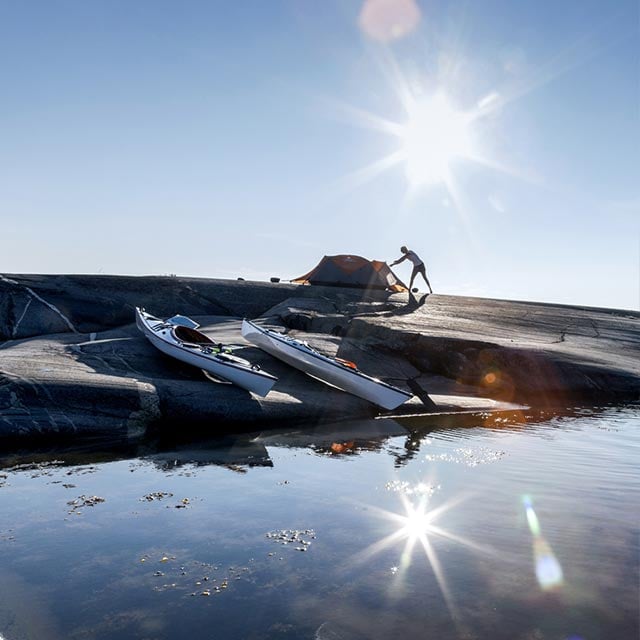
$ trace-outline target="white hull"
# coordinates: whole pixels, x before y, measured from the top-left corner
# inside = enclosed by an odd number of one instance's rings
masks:
[[[215,345],[199,344],[193,344],[180,340],[176,333],[178,326],[150,315],[141,309],[136,308],[136,323],[138,327],[152,345],[162,352],[183,362],[201,369],[220,379],[225,380],[260,396],[266,396],[278,379],[252,365],[248,361],[228,353],[222,353],[215,349]]]
[[[334,387],[357,396],[389,410],[396,408],[411,398],[412,394],[367,375],[360,371],[345,365],[334,359],[317,352],[304,343],[274,331],[264,329],[245,319],[242,325],[242,333],[243,337],[273,356],[302,371],[308,375]]]

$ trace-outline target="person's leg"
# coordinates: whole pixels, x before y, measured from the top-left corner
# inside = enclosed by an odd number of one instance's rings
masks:
[[[424,264],[423,263],[419,269],[419,271],[423,277],[429,289],[429,293],[433,293],[432,289],[426,274],[426,269]]]
[[[416,276],[418,272],[418,268],[414,267],[411,274],[409,286],[409,292],[411,293],[413,288],[413,284]]]

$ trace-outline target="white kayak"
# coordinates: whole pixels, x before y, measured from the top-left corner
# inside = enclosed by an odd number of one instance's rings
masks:
[[[396,408],[411,398],[412,394],[366,374],[359,370],[355,364],[338,358],[333,358],[320,353],[303,342],[275,331],[263,328],[246,319],[242,323],[242,334],[244,338],[280,360],[329,385],[369,401],[388,410]]]
[[[198,323],[184,316],[177,316],[164,320],[152,316],[143,309],[136,307],[136,325],[149,341],[160,351],[181,361],[199,368],[219,379],[230,382],[260,396],[266,396],[278,379],[267,372],[262,371],[260,367],[232,354],[229,349],[217,344],[202,332],[197,331]]]

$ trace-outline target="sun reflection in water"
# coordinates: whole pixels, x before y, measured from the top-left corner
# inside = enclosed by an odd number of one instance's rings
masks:
[[[358,564],[369,562],[377,555],[396,546],[401,546],[399,563],[389,569],[393,578],[390,588],[390,596],[399,597],[405,586],[407,571],[417,559],[423,558],[431,570],[451,616],[452,620],[456,621],[460,619],[433,541],[438,537],[470,548],[477,552],[493,554],[493,550],[470,541],[443,528],[437,523],[443,514],[471,497],[470,495],[458,497],[434,508],[429,508],[430,495],[423,494],[414,502],[410,500],[407,494],[403,492],[400,496],[402,508],[400,512],[387,511],[376,507],[369,507],[373,512],[397,525],[392,533],[368,546],[353,559]]]
[[[417,506],[412,505],[408,500],[405,500],[405,505],[406,515],[401,516],[402,520],[404,526],[400,529],[403,536],[410,540],[415,540],[427,535],[431,529],[431,521],[434,516],[434,512],[427,511],[425,501],[421,500]]]

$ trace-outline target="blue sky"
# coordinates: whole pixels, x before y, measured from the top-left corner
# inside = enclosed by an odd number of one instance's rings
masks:
[[[435,292],[637,309],[640,301],[640,37],[637,1],[491,2],[446,3],[405,0],[285,1],[206,2],[28,1],[0,4],[0,271],[4,273],[76,273],[169,274],[265,280],[274,275],[287,280],[307,271],[325,254],[352,253],[391,262],[405,243],[424,257]],[[411,180],[406,161],[407,104],[426,105],[440,95],[452,113],[464,116],[464,143],[451,150],[436,132],[450,130],[430,120],[422,147],[445,153],[446,169]],[[384,5],[377,31],[366,20]],[[403,263],[397,273],[406,279],[409,270]]]

